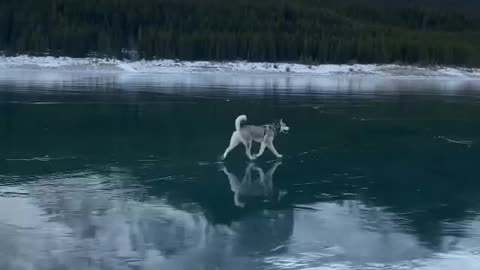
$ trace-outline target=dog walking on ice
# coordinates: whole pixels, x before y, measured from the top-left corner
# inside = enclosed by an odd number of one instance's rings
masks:
[[[247,115],[239,115],[235,121],[235,126],[236,130],[232,134],[229,145],[222,156],[222,160],[226,158],[229,152],[241,143],[245,146],[246,154],[249,159],[253,160],[259,157],[263,154],[266,147],[278,158],[282,158],[282,155],[278,153],[273,144],[275,136],[281,133],[287,133],[290,129],[282,119],[269,124],[259,126],[255,125],[246,125],[242,126],[243,122],[247,121]],[[260,143],[260,148],[258,153],[252,156],[251,152],[252,142],[253,141]]]

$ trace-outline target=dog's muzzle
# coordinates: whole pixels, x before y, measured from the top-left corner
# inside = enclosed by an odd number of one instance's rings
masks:
[[[280,133],[283,133],[288,134],[290,129],[289,127],[281,127],[280,129]]]

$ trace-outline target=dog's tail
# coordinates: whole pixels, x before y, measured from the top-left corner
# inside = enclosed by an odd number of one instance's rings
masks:
[[[241,127],[241,123],[245,121],[247,121],[247,116],[245,115],[241,115],[237,117],[235,121],[235,127],[237,131],[239,131]]]

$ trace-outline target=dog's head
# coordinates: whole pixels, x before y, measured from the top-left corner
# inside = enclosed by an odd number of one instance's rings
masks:
[[[279,119],[281,120],[277,120],[275,123],[276,131],[277,129],[278,133],[289,133],[287,132],[291,129],[290,128],[283,120],[284,119]]]

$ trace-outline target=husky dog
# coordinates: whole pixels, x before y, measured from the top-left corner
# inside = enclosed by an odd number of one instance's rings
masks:
[[[241,124],[247,120],[246,115],[239,115],[235,121],[235,126],[236,130],[232,134],[229,145],[222,156],[222,160],[226,158],[229,152],[241,143],[245,146],[247,156],[250,160],[254,160],[262,155],[267,146],[277,158],[281,158],[283,156],[278,153],[273,144],[274,137],[280,133],[287,133],[290,128],[284,123],[282,119],[273,123],[260,126],[252,125],[248,125],[242,126]],[[251,151],[252,141],[260,143],[260,148],[258,153],[252,156]]]

